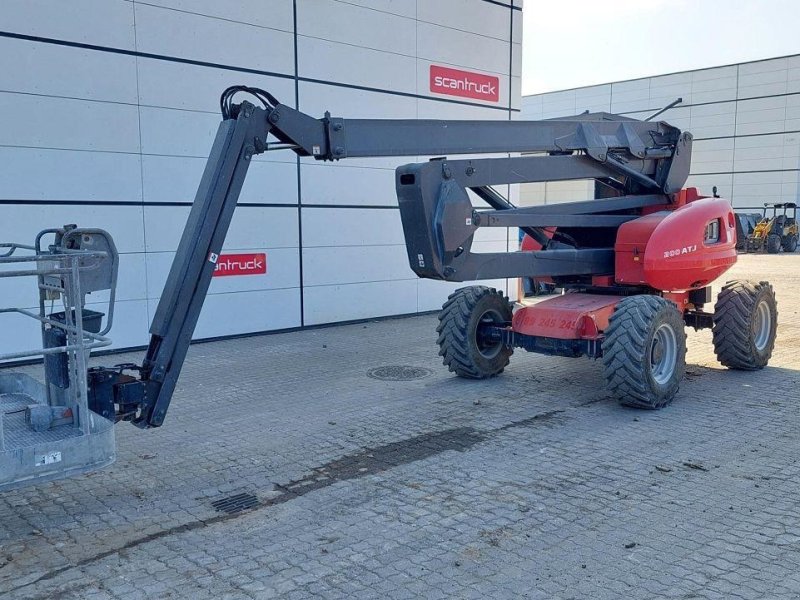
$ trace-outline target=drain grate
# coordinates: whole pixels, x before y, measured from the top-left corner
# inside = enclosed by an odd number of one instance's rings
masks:
[[[425,378],[432,374],[432,370],[426,368],[413,366],[401,365],[388,365],[370,369],[367,373],[368,376],[375,379],[389,381],[407,381]]]
[[[233,514],[259,506],[258,498],[254,495],[249,493],[240,493],[235,495],[229,496],[213,502],[212,505],[218,512],[223,512],[229,514]]]

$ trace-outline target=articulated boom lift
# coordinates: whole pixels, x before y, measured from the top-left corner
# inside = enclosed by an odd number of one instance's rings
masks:
[[[689,173],[692,136],[664,122],[640,121],[607,113],[585,114],[561,121],[458,121],[343,119],[327,114],[319,120],[282,104],[264,90],[235,85],[221,95],[223,117],[151,328],[151,339],[143,364],[88,369],[86,388],[88,410],[111,421],[126,420],[144,429],[162,425],[250,163],[255,154],[288,149],[299,155],[329,162],[348,158],[421,155],[448,157],[397,167],[395,183],[410,265],[417,276],[455,282],[517,277],[548,278],[565,293],[536,304],[514,308],[500,291],[476,284],[453,292],[439,315],[438,342],[445,366],[461,377],[480,379],[500,374],[515,348],[560,356],[602,358],[609,392],[625,405],[658,409],[673,400],[685,367],[685,326],[713,329],[715,350],[721,363],[734,369],[759,369],[767,364],[775,341],[777,312],[774,294],[769,283],[731,282],[722,289],[713,313],[703,309],[711,300],[709,284],[736,262],[734,215],[726,199],[701,197],[694,188],[682,189]],[[507,183],[595,179],[603,197],[588,201],[518,208],[491,187]],[[534,251],[477,253],[472,251],[474,233],[481,227],[520,227],[538,249]],[[520,153],[514,157],[449,159],[456,154]],[[232,101],[237,93],[251,94],[260,104]],[[489,210],[473,207],[470,192],[490,206]]]

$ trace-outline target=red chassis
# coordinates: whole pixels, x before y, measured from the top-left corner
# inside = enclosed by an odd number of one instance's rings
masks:
[[[601,355],[601,344],[610,319],[620,301],[633,294],[647,293],[660,296],[674,303],[684,316],[686,323],[696,328],[713,326],[713,314],[703,312],[703,305],[711,300],[706,287],[736,262],[735,218],[730,203],[725,199],[700,196],[695,187],[680,191],[676,204],[649,208],[642,217],[624,224],[619,228],[615,246],[615,273],[593,277],[592,291],[567,293],[516,310],[505,338],[514,345],[535,351],[571,356],[586,355],[597,357]],[[522,247],[526,250],[537,250],[535,242],[526,236]]]
[[[614,246],[614,272],[594,275],[589,282],[578,283],[560,282],[565,293],[532,305],[513,308],[501,292],[482,286],[465,287],[451,295],[440,314],[439,341],[446,364],[461,377],[488,378],[502,372],[515,348],[557,356],[602,358],[604,375],[609,393],[624,405],[649,409],[662,408],[675,397],[685,369],[686,327],[713,328],[714,351],[720,363],[731,369],[754,370],[766,367],[774,348],[777,324],[777,304],[772,287],[766,282],[733,281],[724,285],[711,312],[704,311],[704,306],[711,301],[710,284],[736,262],[735,219],[729,201],[714,197],[701,197],[693,187],[680,191],[674,204],[651,207],[617,229]],[[525,240],[523,251],[536,249],[531,240]],[[475,335],[470,344],[465,334]]]

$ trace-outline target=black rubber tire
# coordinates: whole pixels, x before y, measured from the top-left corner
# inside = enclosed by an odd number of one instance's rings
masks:
[[[785,252],[792,253],[796,251],[798,244],[798,237],[794,235],[789,236],[783,240],[783,249]]]
[[[768,282],[732,281],[726,283],[719,295],[715,305],[713,335],[714,350],[720,363],[729,368],[739,370],[758,370],[767,365],[773,351],[777,332],[777,304],[773,288]],[[768,341],[760,351],[756,344],[756,330],[758,319],[758,305],[762,302],[766,302],[770,311],[770,329]]]
[[[670,403],[677,393],[685,371],[686,337],[683,317],[674,303],[655,295],[639,295],[625,298],[618,303],[610,319],[602,345],[603,351],[604,376],[610,393],[623,405],[645,409],[659,409]],[[653,373],[652,355],[655,344],[656,333],[663,325],[668,325],[674,334],[675,349],[675,364],[667,380],[662,383],[656,380]]]
[[[439,335],[437,342],[440,348],[439,355],[443,357],[443,363],[452,372],[461,377],[473,379],[485,379],[501,373],[508,364],[513,348],[500,344],[483,348],[480,345],[477,336],[478,327],[482,319],[490,319],[495,322],[510,322],[512,318],[512,308],[507,298],[499,290],[479,285],[457,289],[444,304],[438,318],[440,322],[437,328]]]
[[[769,234],[767,238],[766,246],[768,254],[775,254],[780,252],[782,242],[781,236],[776,234]]]

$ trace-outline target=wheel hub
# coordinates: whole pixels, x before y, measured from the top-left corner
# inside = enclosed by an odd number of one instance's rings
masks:
[[[654,340],[654,344],[652,352],[652,361],[655,363],[660,363],[663,359],[664,352],[663,345],[658,338]]]
[[[759,352],[763,351],[769,342],[772,326],[772,315],[770,307],[766,301],[760,301],[757,307],[754,322],[754,344]]]
[[[677,337],[674,330],[671,325],[664,323],[656,330],[653,336],[650,351],[650,364],[652,377],[658,384],[663,385],[667,383],[673,375],[676,367],[678,351]]]
[[[484,334],[483,330],[488,326],[498,323],[503,322],[503,317],[496,310],[490,310],[483,313],[478,322],[475,339],[476,345],[481,355],[487,359],[491,359],[497,356],[503,348],[502,342],[492,338],[491,336]]]

